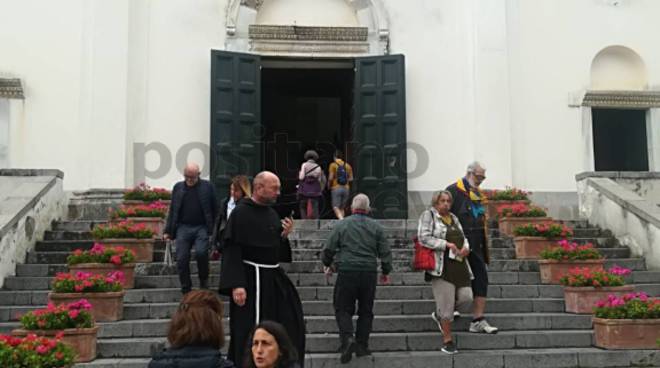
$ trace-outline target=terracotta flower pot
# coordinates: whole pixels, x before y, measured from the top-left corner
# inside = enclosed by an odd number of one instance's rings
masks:
[[[158,217],[129,217],[127,218],[122,218],[114,219],[110,221],[110,225],[118,225],[120,222],[128,220],[135,224],[142,224],[148,229],[154,232],[155,236],[159,238],[162,237],[162,234],[165,227],[165,219]]]
[[[117,266],[111,263],[83,263],[69,266],[68,266],[70,274],[74,274],[80,271],[95,274],[106,275],[110,272],[117,271],[123,272],[124,278],[123,287],[126,289],[130,289],[134,288],[134,273],[135,263],[129,263]]]
[[[512,200],[514,201],[500,200],[495,201],[490,199],[486,204],[486,216],[490,219],[496,219],[499,211],[502,207],[515,205],[519,204],[523,204],[527,205],[530,204],[530,200]]]
[[[155,239],[154,238],[142,239],[130,239],[99,239],[97,242],[105,246],[118,246],[120,245],[135,252],[135,262],[153,262],[153,251]]]
[[[97,355],[97,333],[100,326],[96,326],[89,328],[56,330],[32,330],[18,329],[12,330],[11,335],[18,337],[24,337],[30,334],[34,334],[38,336],[45,336],[52,339],[58,332],[62,331],[64,335],[62,342],[72,347],[76,354],[76,362],[88,362],[94,360]]]
[[[133,208],[140,206],[148,205],[156,201],[148,202],[149,201],[130,200],[123,200],[122,204],[126,209]],[[171,204],[171,200],[161,200],[160,202],[167,207],[168,211]]]
[[[47,299],[57,305],[70,303],[82,299],[87,299],[92,306],[91,313],[96,321],[103,322],[117,321],[123,319],[123,298],[126,291],[118,292],[79,293],[58,293],[50,292]]]
[[[586,314],[593,314],[593,309],[598,301],[606,298],[610,295],[615,295],[619,297],[634,290],[634,286],[630,285],[623,285],[625,286],[609,287],[564,287],[564,293],[565,309],[567,313]]]
[[[517,259],[538,259],[541,251],[548,247],[556,245],[557,239],[549,239],[542,237],[514,237],[515,250],[515,254]]]
[[[593,317],[594,337],[594,345],[606,349],[657,349],[656,340],[660,338],[660,319],[605,319]]]
[[[592,271],[602,271],[603,269],[604,259],[590,260],[568,261],[547,260],[543,259],[539,261],[538,259],[541,283],[546,284],[559,284],[560,278],[569,273],[569,270],[577,267],[582,268],[588,268]]]
[[[548,217],[506,217],[499,219],[498,224],[499,231],[501,235],[513,236],[513,231],[515,227],[524,225],[529,224],[539,224],[552,222],[552,218]]]

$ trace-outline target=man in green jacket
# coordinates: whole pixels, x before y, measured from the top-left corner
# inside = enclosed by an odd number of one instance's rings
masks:
[[[338,254],[337,267],[338,275],[335,285],[333,302],[335,310],[335,315],[339,330],[341,343],[340,352],[340,360],[342,364],[350,361],[354,351],[358,357],[372,354],[368,348],[368,339],[372,328],[373,316],[373,309],[377,280],[377,259],[381,258],[382,284],[389,284],[390,280],[388,276],[392,269],[391,261],[392,257],[390,248],[386,241],[383,226],[368,216],[370,208],[369,198],[364,194],[359,194],[354,197],[351,205],[352,215],[337,222],[332,230],[322,253],[322,260],[325,274],[330,276],[334,270],[333,264],[334,256]],[[352,317],[355,312],[355,305],[358,301],[358,317],[355,337],[353,337],[353,331]]]

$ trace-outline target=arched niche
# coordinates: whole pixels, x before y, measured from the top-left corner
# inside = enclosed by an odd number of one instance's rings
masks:
[[[591,77],[590,90],[641,91],[647,89],[648,81],[646,67],[641,57],[634,51],[626,46],[610,46],[600,51],[594,58],[591,65]]]
[[[383,55],[389,53],[389,23],[382,0],[230,0],[226,14],[226,36],[225,50],[256,53],[267,55],[300,56],[340,56]]]

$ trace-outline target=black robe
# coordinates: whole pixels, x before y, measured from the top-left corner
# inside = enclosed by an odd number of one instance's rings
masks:
[[[281,221],[276,211],[269,206],[260,205],[249,199],[244,199],[232,211],[223,234],[223,253],[220,277],[220,293],[231,296],[233,288],[245,288],[247,293],[246,303],[241,308],[230,299],[230,328],[231,338],[227,357],[241,367],[244,360],[250,331],[260,321],[271,320],[281,323],[285,328],[298,352],[301,368],[304,364],[305,340],[305,326],[301,301],[294,285],[281,268],[259,268],[260,278],[260,311],[259,320],[255,322],[256,312],[256,268],[243,261],[267,265],[274,265],[280,262],[291,262],[292,258],[289,240],[281,237],[282,228]]]

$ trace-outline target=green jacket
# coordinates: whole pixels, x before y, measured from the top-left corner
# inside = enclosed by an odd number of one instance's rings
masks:
[[[392,257],[390,247],[386,240],[383,227],[377,222],[366,215],[354,214],[338,222],[333,228],[322,252],[322,261],[324,265],[329,267],[333,262],[335,254],[338,254],[337,271],[358,271],[377,272],[377,259],[381,258],[381,269],[384,276],[392,271]]]

